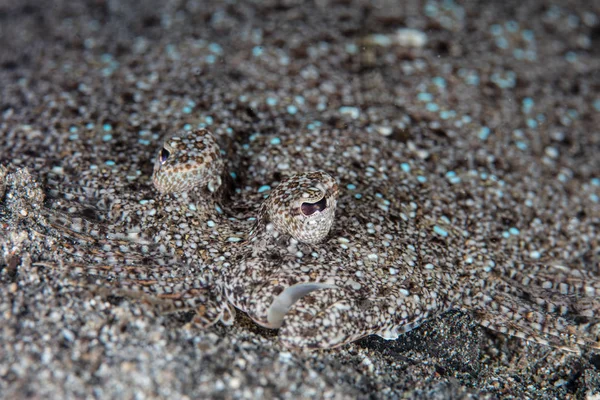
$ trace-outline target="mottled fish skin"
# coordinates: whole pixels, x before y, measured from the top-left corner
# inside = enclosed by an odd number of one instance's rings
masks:
[[[220,154],[220,149],[213,136],[209,131],[203,129],[195,131],[192,136],[184,131],[173,135],[164,141],[163,147],[158,152],[154,163],[153,182],[156,189],[163,194],[177,192],[186,192],[195,188],[206,189],[211,192],[217,191],[222,183],[222,177],[224,170],[224,164]]]
[[[219,320],[232,324],[235,306],[263,327],[278,328],[281,341],[288,347],[333,348],[373,333],[391,340],[451,308],[469,311],[483,327],[574,352],[582,347],[599,348],[598,339],[588,326],[598,321],[600,305],[600,279],[588,272],[551,261],[544,263],[529,259],[492,227],[497,214],[518,208],[522,191],[506,192],[500,200],[496,195],[503,175],[482,185],[479,177],[465,172],[452,181],[434,171],[420,158],[419,149],[355,130],[324,130],[306,132],[299,136],[280,134],[278,142],[260,135],[243,149],[245,178],[237,180],[233,193],[218,190],[238,153],[222,157],[217,138],[206,130],[180,132],[166,139],[154,162],[154,198],[141,203],[137,197],[123,198],[110,211],[107,229],[124,239],[133,230],[154,244],[140,251],[123,251],[123,241],[79,238],[87,246],[80,251],[112,259],[102,268],[82,265],[74,269],[80,276],[92,276],[95,287],[105,287],[129,296],[143,298],[166,311],[196,310],[200,325],[207,326]],[[556,201],[570,201],[566,193],[554,190]],[[590,244],[574,236],[571,241],[582,248]],[[141,252],[154,263],[139,262]],[[471,202],[472,197],[488,199],[487,203]],[[196,191],[209,196],[187,196]],[[586,204],[595,216],[595,204]],[[573,317],[582,318],[587,323],[576,323]],[[589,231],[585,240],[595,237]]]
[[[344,156],[336,158],[327,153],[296,160],[297,170],[304,171],[290,176],[273,189],[258,211],[258,218],[246,241],[231,247],[230,261],[221,268],[220,281],[224,296],[258,323],[266,327],[281,328],[280,336],[284,344],[295,347],[324,348],[335,347],[370,334],[376,334],[391,339],[414,328],[427,319],[450,309],[471,310],[483,326],[526,339],[575,351],[581,346],[597,347],[597,342],[576,329],[564,316],[569,313],[596,319],[600,284],[597,278],[586,275],[587,281],[579,286],[572,284],[581,271],[570,270],[571,277],[554,273],[551,266],[529,266],[528,272],[522,272],[525,264],[505,254],[492,252],[467,230],[471,217],[466,208],[463,214],[452,212],[448,206],[470,185],[467,177],[459,190],[446,180],[432,176],[426,184],[415,179],[399,166],[397,160],[412,160],[416,169],[427,170],[401,147],[376,146],[356,136],[321,133],[307,136],[313,146],[336,142],[335,152]],[[270,321],[269,309],[279,295],[291,287],[307,287],[306,293],[291,305],[282,320]],[[252,165],[256,171],[273,171],[282,160],[291,162],[293,155],[280,150],[278,160],[257,156]],[[319,201],[323,207],[313,225],[299,223],[304,217],[302,205],[308,203],[309,213]],[[525,287],[515,278],[522,273],[528,274],[532,283],[539,272],[538,286]],[[575,295],[557,301],[558,279]],[[336,178],[323,171],[310,171],[322,166],[339,174]],[[371,167],[362,170],[355,167],[354,160]],[[257,149],[268,149],[268,143],[256,144]]]

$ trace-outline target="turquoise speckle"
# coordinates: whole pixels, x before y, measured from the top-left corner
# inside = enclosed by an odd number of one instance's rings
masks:
[[[219,205],[215,205],[215,206],[216,211],[220,214],[223,214],[223,210],[222,209]]]
[[[111,134],[107,134],[103,136],[102,139],[105,142],[107,142],[113,139],[113,136]]]
[[[472,73],[468,75],[467,76],[465,80],[467,84],[474,86],[478,86],[480,82],[479,76],[476,73]]]
[[[186,107],[183,107],[182,112],[186,114],[188,114],[192,112],[192,108],[188,106],[184,106]]]
[[[533,31],[529,30],[523,30],[521,34],[524,40],[530,42],[534,41],[534,35]]]
[[[530,257],[533,259],[539,259],[541,257],[541,253],[538,251],[531,251],[530,253]]]
[[[216,61],[216,57],[214,55],[210,54],[205,57],[205,61],[209,64],[214,64]]]
[[[255,46],[252,50],[252,54],[254,57],[258,57],[262,55],[263,53],[263,48],[260,46]]]
[[[592,185],[596,186],[600,186],[600,178],[592,178],[591,181]]]
[[[483,141],[487,140],[491,132],[490,128],[486,126],[482,126],[484,127],[481,127],[478,133],[478,135],[479,139]]]
[[[426,105],[426,109],[431,112],[437,112],[439,110],[439,106],[435,103],[427,103]]]
[[[348,190],[355,190],[356,188],[357,187],[353,184],[349,184],[346,186]]]
[[[436,224],[433,228],[433,231],[437,234],[443,237],[447,237],[448,236],[448,232],[442,228],[437,225]]]
[[[281,139],[279,137],[275,137],[271,139],[270,142],[273,145],[277,145],[281,144]]]
[[[106,162],[105,160],[105,164],[109,166],[114,166],[116,164],[115,161],[111,160],[107,160]]]
[[[589,198],[592,202],[596,203],[600,202],[600,198],[599,196],[595,194],[591,194],[589,197]]]
[[[232,171],[231,173],[230,171],[230,176],[234,179],[238,178],[237,177],[237,174],[236,173]]]
[[[409,164],[407,163],[403,163],[400,165],[402,170],[407,173],[409,173],[411,169]]]
[[[152,143],[148,140],[144,139],[139,138],[141,139],[138,139],[138,143],[143,144],[141,145],[145,145],[147,146],[151,144]]]
[[[503,27],[497,24],[495,24],[490,27],[490,33],[495,36],[498,36],[502,34],[503,32]]]
[[[565,56],[566,61],[573,63],[577,61],[577,54],[574,52],[570,51],[566,53]]]
[[[522,100],[522,109],[523,113],[528,114],[530,113],[532,108],[534,105],[534,100],[528,97],[527,97]]]
[[[348,43],[350,44],[346,44],[345,49],[347,53],[352,54],[356,54],[358,51],[358,47],[357,45],[353,43]]]
[[[441,119],[446,120],[454,116],[455,114],[456,113],[452,111],[448,111],[444,110],[439,113]]]
[[[91,123],[86,124],[86,129],[90,130],[94,128],[94,124],[90,122]]]
[[[517,59],[521,60],[525,57],[525,53],[523,49],[520,49],[518,48],[513,50],[513,56]]]
[[[417,176],[417,178],[418,182],[423,183],[427,182],[427,178],[424,176],[421,175]]]
[[[212,125],[214,121],[212,117],[213,116],[207,116],[205,119],[206,124],[208,125]]]
[[[215,43],[210,43],[209,46],[209,50],[214,53],[219,54],[223,53],[222,52],[222,48],[219,44]]]
[[[148,203],[149,201],[147,199],[143,199],[139,201],[139,204],[143,205]]]
[[[512,20],[505,22],[505,26],[507,30],[508,31],[514,33],[518,31],[519,27],[518,23],[516,21]]]
[[[429,3],[426,3],[424,8],[425,14],[429,17],[433,17],[437,16],[438,12],[438,9],[437,4],[427,2]]]
[[[502,237],[506,239],[508,239],[510,237],[510,233],[508,231],[504,231],[502,234]]]
[[[339,108],[339,111],[341,114],[348,115],[353,119],[357,119],[359,117],[360,113],[359,109],[355,107],[345,106]]]
[[[516,73],[513,71],[507,71],[502,74],[496,72],[491,75],[490,80],[494,83],[499,87],[504,89],[509,88],[514,88],[516,83]]]
[[[262,186],[258,189],[258,193],[262,193],[266,191],[268,191],[272,188],[268,185],[264,185]]]
[[[434,84],[440,88],[445,88],[446,86],[446,82],[444,78],[437,76],[439,77],[434,77],[432,80]]]
[[[72,133],[76,133],[78,129],[77,128],[76,126],[71,126],[69,130],[71,134]]]
[[[113,56],[112,55],[108,53],[105,53],[101,55],[101,61],[104,63],[109,63],[113,60]]]
[[[600,112],[600,98],[594,101],[593,105],[596,111]]]
[[[295,99],[294,99],[297,104],[302,105],[306,102],[305,101],[304,97],[300,96],[295,96]]]
[[[362,198],[362,194],[358,193],[353,196],[357,199],[361,199]]]
[[[295,115],[297,113],[298,109],[296,106],[292,105],[288,105],[287,108],[287,112],[292,115]]]
[[[520,231],[516,227],[512,227],[509,229],[509,233],[512,235],[519,235]]]
[[[266,99],[266,103],[270,106],[275,106],[277,103],[277,99],[273,97],[269,97]]]
[[[387,36],[382,34],[375,34],[370,37],[373,42],[374,43],[379,46],[386,47],[390,46],[392,44],[392,40]]]
[[[525,142],[521,141],[517,141],[515,144],[518,149],[525,151],[523,150],[527,150],[528,146],[529,145]]]
[[[113,131],[112,130],[112,125],[108,123],[107,123],[103,125],[103,130],[107,132]]]
[[[417,95],[417,99],[420,101],[425,102],[431,102],[433,99],[433,95],[429,93],[425,92],[422,92]]]
[[[183,127],[184,130],[187,131],[188,131],[192,129],[192,125],[188,123],[189,124],[185,124]]]
[[[509,44],[506,38],[501,36],[502,37],[497,37],[495,41],[497,47],[501,48],[502,49],[507,49],[509,46]]]
[[[213,227],[216,225],[214,221],[210,220],[208,220],[207,223],[208,226],[212,228]]]
[[[204,123],[199,123],[197,126],[198,129],[202,129],[206,128],[206,124]],[[191,124],[190,127],[191,129]]]

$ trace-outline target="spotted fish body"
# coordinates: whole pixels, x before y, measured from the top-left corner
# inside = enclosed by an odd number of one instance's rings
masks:
[[[461,309],[473,312],[483,326],[527,339],[572,350],[581,345],[596,347],[595,337],[574,330],[574,325],[564,318],[568,313],[585,314],[593,319],[598,305],[598,280],[594,277],[572,296],[557,301],[555,287],[547,282],[528,289],[514,277],[528,274],[523,259],[484,242],[472,215],[479,213],[481,219],[494,218],[495,209],[475,210],[468,200],[470,191],[481,191],[478,180],[464,175],[459,185],[427,172],[428,166],[418,160],[417,151],[352,132],[311,132],[300,139],[316,149],[334,141],[336,148],[295,158],[292,150],[298,147],[294,137],[281,138],[289,147],[287,151],[267,140],[257,140],[248,153],[253,178],[270,183],[269,175],[283,164],[294,164],[295,170],[268,194],[257,213],[258,219],[243,245],[233,246],[224,263],[215,267],[223,296],[261,325],[280,329],[280,339],[289,346],[317,348],[334,347],[373,333],[391,339],[417,326],[428,318],[450,309]],[[319,202],[318,221],[321,231],[317,236],[310,235],[311,227],[297,222]],[[569,288],[575,278],[553,273],[553,266],[530,266],[530,271],[547,271],[546,279],[562,279]],[[238,196],[260,202],[256,194],[242,191]],[[230,219],[223,224],[232,224],[230,229],[242,232],[246,229]],[[420,171],[431,178],[425,182],[409,169]],[[405,159],[411,169],[396,161]],[[518,199],[504,199],[508,206]],[[485,189],[492,193],[496,188],[491,185]],[[276,157],[264,157],[265,152]]]
[[[426,159],[419,148],[350,129],[346,130],[314,130],[300,136],[281,134],[276,142],[267,136],[258,136],[245,145],[242,161],[232,159],[242,153],[231,153],[223,160],[217,144],[220,139],[206,130],[177,133],[177,139],[167,138],[155,161],[153,200],[142,204],[137,197],[125,198],[110,213],[110,230],[123,233],[140,230],[158,246],[144,250],[156,260],[164,259],[164,265],[137,265],[103,270],[87,268],[88,274],[110,277],[110,281],[95,280],[96,285],[111,287],[129,295],[142,293],[171,311],[193,309],[199,312],[203,326],[221,320],[231,324],[234,312],[230,304],[244,312],[260,325],[279,330],[280,340],[289,347],[333,348],[374,333],[391,340],[446,310],[459,309],[470,312],[482,326],[529,340],[577,352],[581,347],[599,347],[593,324],[598,321],[600,279],[580,268],[563,266],[554,261],[539,262],[520,251],[513,237],[506,238],[489,222],[522,206],[522,182],[512,182],[498,171],[494,179],[483,181],[479,175],[460,170],[452,177],[434,172],[437,166]],[[239,173],[231,195],[214,190],[231,171]],[[586,252],[590,233],[570,239],[573,247]],[[553,186],[556,201],[573,202],[582,201]],[[496,196],[504,185],[512,185],[516,190]],[[597,215],[594,204],[575,204],[587,208]],[[593,229],[594,224],[583,220],[580,227]],[[171,265],[183,261],[184,266],[175,271]],[[200,188],[197,198],[185,195]],[[588,324],[577,323],[572,317],[584,318]],[[473,202],[472,198],[485,198],[487,202]],[[556,216],[572,222],[571,215]],[[268,183],[270,190],[258,190]]]

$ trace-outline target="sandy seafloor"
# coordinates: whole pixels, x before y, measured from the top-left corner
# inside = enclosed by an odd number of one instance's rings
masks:
[[[433,1],[270,1],[245,3],[185,1],[48,1],[4,0],[0,2],[0,163],[13,169],[26,166],[43,186],[52,168],[61,164],[64,175],[78,175],[75,153],[102,149],[133,156],[137,148],[151,154],[168,131],[211,121],[208,116],[219,115],[218,124],[251,130],[252,123],[275,131],[282,126],[302,127],[314,119],[365,126],[366,134],[387,134],[392,125],[392,140],[416,141],[437,140],[450,150],[455,142],[484,146],[495,140],[507,151],[538,158],[556,178],[598,184],[600,144],[600,3],[592,1],[437,2]],[[241,314],[232,328],[219,325],[204,331],[185,326],[187,316],[157,316],[146,306],[124,299],[93,296],[83,288],[65,288],[52,271],[32,265],[38,255],[33,253],[5,259],[0,266],[0,398],[441,398],[600,398],[600,353],[589,351],[576,355],[480,329],[468,314],[448,313],[391,342],[373,336],[335,350],[306,352],[286,350],[277,342],[276,333],[259,328]],[[427,34],[427,44],[418,48],[394,41],[397,28],[414,28]],[[233,98],[246,116],[219,114],[220,102]],[[139,180],[147,186],[151,160]],[[88,144],[77,147],[84,136]]]

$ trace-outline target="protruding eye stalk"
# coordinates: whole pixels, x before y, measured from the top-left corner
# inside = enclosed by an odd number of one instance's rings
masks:
[[[219,147],[212,133],[204,129],[193,131],[181,132],[166,139],[158,154],[154,165],[153,182],[157,190],[163,194],[188,192],[200,188],[200,193],[216,193],[222,185],[225,166]]]
[[[338,194],[338,186],[333,177],[322,171],[316,171],[295,175],[290,177],[275,188],[263,205],[264,214],[273,225],[277,231],[288,234],[298,241],[311,244],[321,242],[326,238],[333,223]]]

